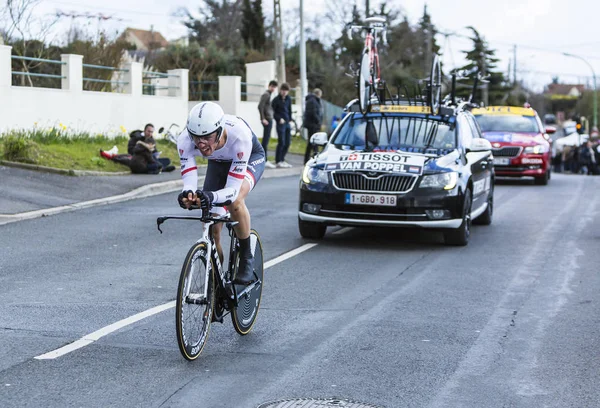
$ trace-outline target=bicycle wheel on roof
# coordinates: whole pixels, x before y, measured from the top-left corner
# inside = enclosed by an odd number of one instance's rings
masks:
[[[439,58],[436,54],[433,60],[430,75],[428,89],[428,93],[427,97],[429,106],[433,115],[438,115],[441,101],[441,92],[442,88],[441,75],[441,68]]]
[[[358,86],[358,95],[359,105],[361,113],[366,114],[370,105],[370,100],[372,85],[373,76],[372,75],[372,68],[368,51],[364,50],[359,67]]]

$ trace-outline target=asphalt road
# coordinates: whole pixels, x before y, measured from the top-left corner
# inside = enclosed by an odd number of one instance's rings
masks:
[[[198,226],[185,222],[168,221],[161,236],[155,228],[156,216],[181,213],[172,194],[87,209],[0,226],[0,407],[154,407],[251,408],[267,401],[293,397],[339,397],[387,407],[594,407],[600,405],[600,257],[600,178],[556,174],[548,186],[535,186],[527,182],[501,182],[496,189],[496,211],[493,225],[474,227],[470,244],[465,248],[445,247],[439,234],[382,229],[332,229],[318,245],[267,270],[261,310],[253,332],[243,338],[236,334],[229,320],[212,326],[208,344],[199,360],[189,363],[180,356],[176,342],[173,307],[107,335],[86,346],[55,359],[34,359],[120,320],[174,300],[180,267],[186,252],[199,234]],[[261,232],[266,261],[308,243],[297,234],[297,176],[262,180],[249,200],[254,226]]]

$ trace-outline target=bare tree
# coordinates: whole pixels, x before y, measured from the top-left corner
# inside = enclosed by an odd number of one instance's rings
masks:
[[[17,55],[22,57],[27,55],[29,51],[31,57],[40,58],[47,56],[47,49],[44,45],[51,29],[57,21],[57,18],[50,20],[41,20],[34,15],[34,9],[42,0],[4,0],[3,8],[0,14],[3,18],[0,20],[6,22],[4,26],[0,28],[4,33],[6,43],[13,45],[13,52]],[[30,70],[38,67],[41,63],[34,61],[20,60],[20,64],[24,72],[30,72]],[[30,76],[22,75],[22,86],[27,79],[29,86],[34,86]],[[28,47],[32,41],[40,42],[42,46]]]

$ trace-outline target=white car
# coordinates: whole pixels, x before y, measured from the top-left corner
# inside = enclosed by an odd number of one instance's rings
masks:
[[[576,122],[574,121],[564,121],[562,124],[565,136],[567,136],[577,132],[576,126]]]

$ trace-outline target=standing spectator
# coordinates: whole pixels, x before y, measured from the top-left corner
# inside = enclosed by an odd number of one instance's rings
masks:
[[[591,175],[597,173],[597,165],[596,160],[595,153],[592,147],[592,142],[588,140],[585,144],[582,145],[580,153],[580,157],[581,167],[583,174]]]
[[[323,118],[323,112],[321,102],[322,91],[318,88],[315,88],[312,94],[307,94],[305,101],[305,107],[303,121],[303,126],[308,130],[308,136],[304,160],[304,165],[309,161],[313,147],[310,141],[311,136],[315,133],[319,132],[321,129]]]
[[[270,139],[273,123],[273,116],[274,112],[271,103],[271,94],[277,89],[278,83],[273,80],[269,82],[268,88],[262,95],[258,107],[263,128],[263,136],[261,144],[265,152],[265,168],[275,168],[274,164],[266,160],[267,156],[268,144]]]
[[[291,141],[291,132],[290,123],[292,111],[291,106],[291,99],[288,94],[290,89],[289,84],[285,82],[281,84],[279,94],[273,99],[272,104],[278,137],[278,141],[276,151],[276,167],[281,168],[288,168],[292,167],[289,163],[285,162],[285,157],[288,151]]]

